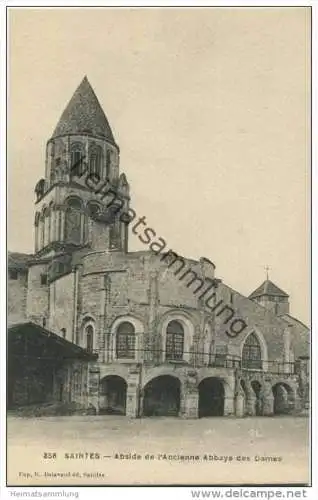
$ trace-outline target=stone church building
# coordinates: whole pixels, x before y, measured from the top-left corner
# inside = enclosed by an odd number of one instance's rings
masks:
[[[144,251],[128,252],[128,238],[135,212],[130,206],[130,187],[124,173],[120,173],[120,152],[107,119],[86,76],[70,100],[46,146],[45,175],[35,186],[35,246],[33,255],[10,252],[8,258],[8,361],[7,392],[8,408],[12,409],[26,405],[67,404],[99,414],[121,414],[129,417],[176,416],[187,418],[222,416],[268,415],[299,412],[308,407],[309,394],[308,379],[310,342],[308,328],[289,313],[289,295],[267,278],[248,298],[232,289],[216,277],[215,264],[203,257],[197,261],[181,257],[171,250],[159,254],[154,245]],[[144,228],[147,244],[152,239]]]

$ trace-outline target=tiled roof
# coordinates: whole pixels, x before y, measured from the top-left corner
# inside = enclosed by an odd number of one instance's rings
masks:
[[[288,294],[276,286],[273,282],[269,280],[265,280],[256,290],[249,295],[250,299],[258,297],[265,295],[273,296],[288,297]]]
[[[85,76],[66,107],[53,133],[53,138],[59,136],[71,134],[80,134],[84,133],[96,136],[102,137],[115,144],[114,138],[110,126],[102,108],[86,76]]]
[[[8,268],[11,269],[24,269],[28,267],[28,264],[33,255],[29,254],[14,252],[8,252]]]

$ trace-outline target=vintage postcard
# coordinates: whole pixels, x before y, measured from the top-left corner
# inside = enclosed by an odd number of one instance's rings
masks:
[[[51,8],[7,8],[8,49],[7,54],[7,170],[8,174],[7,339],[7,486],[211,485],[216,486],[254,485],[307,486],[311,484],[310,396],[311,392],[310,232],[311,148],[311,7],[207,8]]]

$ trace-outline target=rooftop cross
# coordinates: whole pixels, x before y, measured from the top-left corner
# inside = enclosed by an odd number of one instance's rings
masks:
[[[267,264],[264,268],[266,272],[266,279],[269,280],[269,272],[270,268]]]

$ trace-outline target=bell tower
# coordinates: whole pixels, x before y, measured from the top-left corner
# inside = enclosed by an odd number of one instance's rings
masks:
[[[127,221],[119,215],[129,209],[129,186],[125,174],[119,174],[119,162],[120,152],[105,114],[86,76],[85,76],[66,107],[53,133],[46,146],[45,177],[39,180],[35,188],[36,199],[35,204],[35,253],[39,256],[52,256],[63,253],[70,254],[74,251],[84,248],[93,250],[127,251],[128,241]]]

